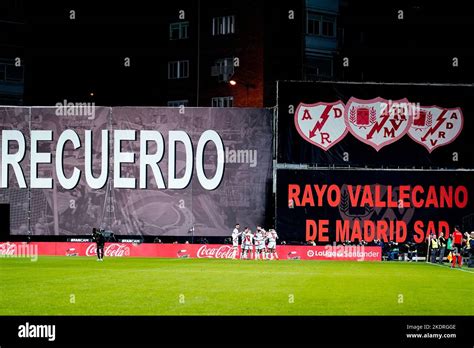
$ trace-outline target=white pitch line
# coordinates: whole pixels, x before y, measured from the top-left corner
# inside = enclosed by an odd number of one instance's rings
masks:
[[[473,271],[469,271],[461,268],[452,268],[459,271],[461,271],[469,273],[474,274],[474,272]],[[445,268],[449,268],[450,270],[450,266],[443,265],[432,263],[428,263],[428,264],[441,267]]]

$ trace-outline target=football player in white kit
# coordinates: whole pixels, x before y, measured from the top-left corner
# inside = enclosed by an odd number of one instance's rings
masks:
[[[257,230],[254,236],[255,246],[255,260],[263,259],[264,257],[264,236],[262,232],[263,232],[259,225],[258,227],[257,225]]]
[[[240,226],[241,225],[237,223],[232,233],[232,237],[233,251],[232,259],[235,259],[238,251],[239,241],[239,237],[242,233],[239,230]]]
[[[245,248],[245,235],[248,228],[249,227],[245,227],[243,231],[240,234],[240,240],[241,250],[240,259],[242,259],[244,258]]]
[[[263,258],[265,259],[269,259],[269,252],[268,243],[269,245],[270,232],[263,229],[261,229],[262,233],[264,237],[263,246]]]
[[[243,250],[243,258],[246,259],[251,259],[252,253],[252,249],[253,235],[249,228],[247,227],[246,226],[243,236],[242,240]]]
[[[275,230],[274,229],[270,229],[268,232],[268,244],[267,249],[268,247],[268,252],[270,259],[278,259],[278,255],[276,251],[276,239],[278,239],[278,236]]]

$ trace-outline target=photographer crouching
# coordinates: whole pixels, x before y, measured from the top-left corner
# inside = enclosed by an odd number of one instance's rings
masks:
[[[98,257],[97,261],[103,261],[104,253],[105,239],[104,235],[100,229],[94,228],[93,229],[92,233],[93,237],[93,241],[96,243],[97,257]]]

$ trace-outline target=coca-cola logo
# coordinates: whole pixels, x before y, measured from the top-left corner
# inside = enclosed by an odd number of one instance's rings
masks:
[[[218,247],[208,247],[207,245],[203,245],[198,249],[197,254],[197,258],[232,258],[233,254],[233,249],[231,246],[225,245]]]
[[[125,244],[124,244],[115,243],[107,245],[104,249],[104,256],[109,257],[117,257],[130,256],[130,248]],[[91,244],[87,247],[86,252],[86,256],[93,256],[97,255],[97,249],[95,244]]]
[[[0,255],[3,256],[11,256],[15,255],[16,247],[16,245],[15,244],[5,243],[1,243],[0,246]]]

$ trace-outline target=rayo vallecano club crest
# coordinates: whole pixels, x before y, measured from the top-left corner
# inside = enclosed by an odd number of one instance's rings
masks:
[[[368,100],[351,97],[345,105],[341,100],[332,103],[320,102],[312,104],[300,103],[295,112],[294,120],[296,129],[304,140],[326,151],[344,138],[348,132],[361,141],[371,146],[378,151],[385,146],[395,142],[408,133],[409,137],[426,148],[431,153],[434,149],[452,143],[460,134],[463,127],[463,116],[461,108],[446,108],[435,106],[422,106],[418,103],[409,102],[406,98],[394,101],[385,99],[380,97]]]
[[[379,97],[371,100],[363,100],[355,98],[351,98],[346,105],[344,117],[347,127],[353,136],[365,143],[371,146],[378,151],[383,147],[396,141],[405,135],[408,131],[412,123],[413,106],[405,99],[391,101]]]
[[[344,111],[344,104],[341,100],[331,103],[322,103],[310,104],[300,103],[297,108],[295,114],[295,126],[301,137],[310,143],[326,151],[341,140],[347,133],[343,115]]]
[[[430,153],[438,147],[451,143],[458,137],[462,130],[463,126],[463,115],[460,108],[455,108],[449,109],[436,106],[421,106],[416,110],[413,123],[410,128],[408,134],[410,138],[424,146]]]

